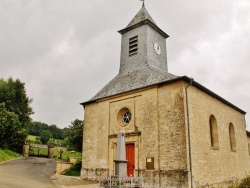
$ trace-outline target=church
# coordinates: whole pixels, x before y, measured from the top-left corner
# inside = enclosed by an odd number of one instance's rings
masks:
[[[115,174],[115,159],[117,143],[117,135],[120,130],[125,132],[127,166],[127,176],[142,177],[145,187],[198,187],[208,185],[216,187],[228,185],[246,177],[250,172],[250,138],[246,131],[245,111],[226,100],[188,76],[177,76],[168,72],[166,43],[168,36],[155,22],[146,9],[144,3],[142,7],[125,29],[118,31],[121,35],[121,48],[119,73],[91,99],[82,103],[85,111],[81,178],[97,180],[102,176],[111,176]]]

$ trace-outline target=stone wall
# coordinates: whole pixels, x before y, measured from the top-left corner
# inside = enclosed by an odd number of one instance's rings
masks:
[[[146,90],[142,90],[125,95],[122,95],[93,103],[85,106],[85,121],[83,153],[83,161],[82,178],[96,179],[100,175],[114,175],[114,162],[116,151],[117,134],[120,130],[124,130],[126,134],[126,143],[133,143],[135,146],[135,176],[141,176],[146,184],[157,186],[162,185],[186,185],[187,179],[186,134],[184,112],[184,95],[182,89],[183,83],[177,83],[166,86],[149,88]],[[128,125],[124,126],[119,123],[117,115],[122,108],[128,108],[132,115],[131,121]],[[154,169],[146,169],[146,162],[147,158],[154,158]]]
[[[193,182],[195,187],[207,185],[219,185],[244,178],[250,170],[248,147],[247,139],[245,131],[245,122],[244,115],[205,93],[192,86],[188,87],[188,106],[186,104],[185,88],[188,84],[183,81],[178,82],[154,86],[128,93],[111,97],[85,105],[85,120],[83,150],[83,165],[81,177],[89,179],[98,179],[99,176],[107,176],[114,175],[114,162],[116,151],[117,133],[121,130],[125,131],[125,139],[126,143],[132,143],[135,147],[135,176],[139,176],[143,178],[144,184],[156,187],[158,186],[179,187],[190,187],[190,168],[187,109],[188,108],[190,113],[191,147]],[[211,115],[215,116],[218,125],[219,143],[219,149],[217,150],[211,148],[209,121]],[[127,125],[123,125],[119,123],[119,111],[124,108],[129,109],[132,115],[131,122]],[[231,151],[229,137],[229,125],[231,122],[234,126],[236,142],[236,151]],[[151,159],[154,161],[152,169],[147,169],[147,159]]]
[[[249,159],[250,161],[250,132],[247,133],[248,147]]]
[[[192,86],[188,88],[188,94],[190,117],[191,143],[192,162],[193,172],[193,181],[195,187],[208,184],[215,185],[222,184],[235,181],[235,180],[244,178],[250,171],[249,156],[247,152],[246,129],[245,116],[241,113]],[[212,114],[217,122],[219,145],[219,149],[213,149],[211,146],[209,119]],[[232,151],[230,147],[229,126],[230,122],[233,124],[235,132],[236,150]]]

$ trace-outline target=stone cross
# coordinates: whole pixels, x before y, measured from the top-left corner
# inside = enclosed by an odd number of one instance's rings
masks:
[[[127,177],[127,163],[126,156],[125,139],[125,133],[121,131],[118,134],[117,142],[117,146],[116,159],[114,160],[115,164],[115,175],[119,177]]]

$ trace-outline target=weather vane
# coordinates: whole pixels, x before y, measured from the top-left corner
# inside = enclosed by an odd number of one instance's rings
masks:
[[[144,1],[146,0],[139,0],[143,2],[143,7],[144,5]]]

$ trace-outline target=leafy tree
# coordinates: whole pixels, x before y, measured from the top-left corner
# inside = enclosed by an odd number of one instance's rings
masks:
[[[59,128],[55,125],[51,125],[49,126],[48,124],[40,122],[39,122],[34,121],[30,123],[29,128],[29,134],[33,135],[38,136],[40,135],[42,131],[47,130],[52,133],[53,137],[53,138],[58,139],[63,139],[65,135],[65,131],[64,130]]]
[[[29,126],[29,133],[30,135],[41,136],[39,135],[43,132],[42,131],[46,130],[49,131],[49,125],[45,123],[40,122],[32,121]]]
[[[29,124],[31,120],[30,115],[34,113],[30,105],[32,101],[26,94],[25,85],[25,83],[22,83],[19,79],[13,80],[13,78],[10,78],[6,81],[0,78],[0,102],[4,102],[5,106],[8,111],[13,112],[18,116],[18,119],[21,124],[21,126],[25,127]]]
[[[67,134],[66,132],[67,137],[65,138],[65,142],[67,142],[69,146],[69,149],[74,150],[81,152],[82,152],[83,133],[83,131],[84,122],[81,120],[79,120],[77,119],[72,122],[71,123],[66,130],[67,130]]]
[[[53,137],[53,138],[58,139],[63,139],[64,137],[64,131],[56,126],[57,125],[50,125],[49,127],[49,131],[52,133]]]
[[[39,136],[37,136],[35,140],[35,143],[40,144],[41,144],[41,141]]]
[[[1,128],[0,135],[1,139],[0,143],[0,147],[4,147],[10,149],[20,152],[22,151],[22,146],[24,142],[27,135],[27,127],[31,120],[30,115],[34,112],[30,106],[32,100],[26,95],[25,84],[18,79],[14,80],[10,78],[6,80],[0,78],[0,103],[2,103],[1,108]]]
[[[53,138],[52,132],[51,134],[49,131],[45,130],[41,132],[40,139],[42,143],[43,144],[47,144],[50,139]]]
[[[15,113],[11,112],[10,112],[5,108],[5,104],[4,103],[0,103],[0,146],[5,149],[13,149],[12,147],[18,139],[14,137],[18,136],[19,132],[18,130],[20,126],[20,122],[18,121],[18,117]]]

